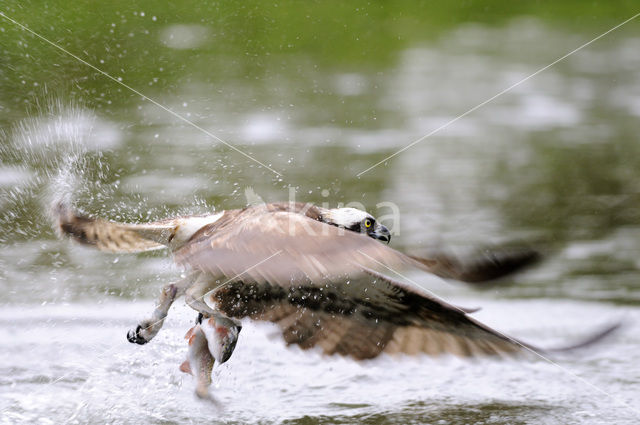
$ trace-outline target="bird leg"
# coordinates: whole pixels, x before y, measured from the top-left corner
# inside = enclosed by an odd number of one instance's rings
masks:
[[[186,290],[185,296],[185,300],[188,305],[202,315],[207,318],[217,314],[204,300],[205,295],[216,287],[217,282],[210,277],[202,273],[191,287]]]
[[[142,345],[150,341],[155,337],[162,327],[168,311],[172,304],[178,297],[182,296],[198,277],[199,273],[192,273],[179,281],[174,283],[169,284],[163,287],[155,309],[150,318],[140,321],[136,328],[128,331],[127,338],[129,342]]]
[[[201,274],[197,279],[194,284],[189,287],[186,291],[185,296],[186,303],[199,313],[195,324],[201,324],[208,318],[214,318],[216,323],[227,328],[241,328],[241,323],[237,320],[228,317],[210,307],[204,300],[205,296],[210,292],[215,290],[222,286],[219,282],[213,279],[211,275]]]

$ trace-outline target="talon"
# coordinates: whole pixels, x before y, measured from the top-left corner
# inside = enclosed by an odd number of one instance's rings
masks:
[[[206,319],[212,317],[208,314],[204,314],[206,313],[199,312],[197,316],[195,321],[196,325],[198,324],[202,324],[202,322]]]
[[[170,287],[171,299],[175,299],[176,293],[177,295],[178,288],[175,284],[171,284]]]
[[[135,330],[129,330],[127,334],[127,340],[131,343],[135,343],[140,345],[144,345],[148,342],[145,338],[141,336],[140,332],[141,332],[142,328],[139,324]]]

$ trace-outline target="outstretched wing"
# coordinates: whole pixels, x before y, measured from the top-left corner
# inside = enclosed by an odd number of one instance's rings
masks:
[[[398,282],[372,271],[367,271],[368,275],[342,284],[327,284],[319,287],[310,283],[285,288],[264,283],[234,282],[225,285],[211,294],[216,307],[225,314],[237,318],[248,317],[278,324],[287,343],[297,345],[304,349],[319,347],[327,355],[338,354],[360,359],[373,358],[382,353],[426,354],[435,355],[448,353],[462,356],[515,354],[528,345],[493,330],[469,317],[465,310],[447,303],[420,288]]]
[[[506,356],[529,352],[544,354],[569,351],[587,347],[609,336],[622,325],[618,322],[605,327],[572,344],[548,349],[541,349],[490,328],[468,315],[469,310],[447,303],[418,286],[406,284],[370,270],[365,270],[367,276],[339,284],[327,284],[321,287],[307,283],[285,288],[268,284],[233,281],[212,292],[212,299],[218,309],[229,316],[238,318],[249,317],[256,320],[269,321],[278,325],[287,344],[294,344],[304,349],[319,347],[324,354],[350,356],[358,360],[373,358],[383,353],[416,355],[421,353],[434,356],[444,354],[463,356]]]
[[[497,249],[484,250],[467,259],[461,259],[452,254],[439,253],[426,258],[411,255],[410,257],[426,266],[431,273],[444,278],[457,280],[470,283],[478,283],[490,281],[504,277],[534,263],[540,259],[540,254],[536,251],[529,248],[501,248]]]
[[[61,202],[53,207],[54,219],[60,232],[79,242],[107,252],[134,253],[167,248],[178,251],[176,261],[203,269],[215,269],[215,264],[223,264],[225,271],[237,274],[261,260],[269,259],[271,270],[277,264],[292,264],[291,260],[302,261],[300,269],[277,267],[278,275],[284,279],[309,272],[315,277],[354,272],[353,263],[385,268],[380,263],[398,266],[412,265],[439,276],[469,282],[477,282],[495,279],[521,268],[537,259],[537,252],[527,249],[491,251],[469,262],[462,261],[452,255],[438,254],[430,258],[410,257],[386,247],[368,237],[323,223],[312,218],[318,211],[304,212],[305,204],[269,204],[242,210],[232,210],[210,215],[176,217],[150,223],[138,224],[119,223],[78,214]],[[342,262],[345,253],[350,253],[346,262]],[[268,271],[257,267],[257,272]]]
[[[201,229],[181,248],[174,253],[176,262],[229,279],[238,276],[243,279],[283,286],[306,279],[316,283],[356,276],[363,273],[363,268],[385,271],[410,266],[444,277],[472,281],[479,281],[497,278],[529,263],[537,254],[530,250],[521,250],[511,254],[505,250],[498,255],[487,255],[470,263],[462,262],[452,256],[439,255],[431,259],[407,256],[365,235],[326,224],[298,213],[256,207],[237,212]]]
[[[386,246],[367,236],[320,222],[300,214],[284,211],[270,211],[264,208],[257,207],[242,211],[231,220],[221,220],[203,228],[182,248],[175,252],[175,262],[227,278],[232,278],[236,276],[256,282],[264,282],[285,287],[302,280],[308,280],[319,284],[327,280],[332,280],[362,273],[362,266],[375,269],[385,264],[391,267],[399,267],[406,265],[425,268],[422,264]]]
[[[114,222],[80,215],[64,204],[57,204],[53,210],[54,219],[60,231],[80,243],[93,246],[99,250],[117,253],[134,253],[161,249],[169,247],[174,249],[180,246],[185,242],[200,228],[218,219],[222,213],[212,215],[179,217],[143,224],[130,224]]]

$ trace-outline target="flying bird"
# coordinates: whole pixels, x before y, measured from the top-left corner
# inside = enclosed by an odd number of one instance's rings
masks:
[[[59,231],[81,243],[109,252],[130,253],[168,248],[176,263],[189,270],[187,277],[164,287],[153,314],[127,333],[130,343],[144,344],[152,340],[161,328],[170,306],[176,298],[184,295],[187,303],[199,313],[201,319],[214,318],[216,322],[235,332],[232,349],[243,317],[278,324],[285,342],[306,349],[317,347],[326,355],[340,354],[359,360],[373,358],[383,353],[427,354],[434,355],[449,353],[462,356],[515,354],[537,348],[492,329],[471,317],[472,309],[465,309],[446,302],[421,287],[390,277],[398,270],[413,268],[448,279],[477,282],[495,279],[519,269],[535,260],[538,253],[528,249],[491,252],[467,263],[446,254],[427,258],[404,254],[388,246],[391,236],[389,230],[367,212],[352,208],[329,209],[302,203],[269,203],[204,215],[177,217],[144,224],[118,223],[79,214],[63,203],[54,207]],[[612,326],[570,348],[591,344],[612,331],[617,326]],[[204,299],[210,293],[209,303]]]

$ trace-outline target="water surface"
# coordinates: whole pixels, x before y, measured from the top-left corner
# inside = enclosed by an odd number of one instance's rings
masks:
[[[6,11],[95,63],[222,139],[235,145],[281,173],[280,177],[2,20],[2,47],[9,61],[0,64],[2,141],[0,173],[0,221],[5,228],[0,245],[0,423],[435,423],[637,423],[639,399],[640,240],[639,207],[640,30],[633,22],[554,66],[398,156],[358,177],[360,172],[623,20],[624,8],[580,12],[591,20],[570,19],[561,13],[480,12],[418,11],[412,20],[409,6],[362,9],[368,17],[340,9],[334,20],[327,11],[310,17],[308,29],[297,12],[267,12],[256,6],[218,11],[133,10],[131,5],[109,6],[102,14],[65,12],[56,4],[36,15],[30,6],[11,4]],[[376,206],[385,200],[399,206],[401,221],[391,245],[415,252],[428,247],[464,251],[493,244],[529,243],[547,255],[543,263],[501,284],[482,290],[410,275],[446,299],[484,309],[475,316],[498,329],[544,347],[574,340],[603,324],[622,319],[628,326],[597,349],[578,356],[510,361],[383,357],[363,364],[283,347],[270,326],[246,323],[233,359],[215,371],[215,395],[227,406],[223,412],[194,398],[192,379],[177,370],[187,351],[182,337],[195,315],[180,301],[173,309],[164,330],[153,343],[140,348],[125,341],[126,331],[150,311],[160,287],[180,274],[160,253],[129,257],[101,254],[55,238],[45,211],[51,195],[71,194],[79,208],[113,219],[137,221],[246,205],[244,190],[250,186],[267,201],[287,200],[293,187],[297,200],[331,204],[361,201],[373,214],[389,212]],[[273,29],[268,20],[292,24]],[[343,33],[336,30],[349,23],[354,26]]]

